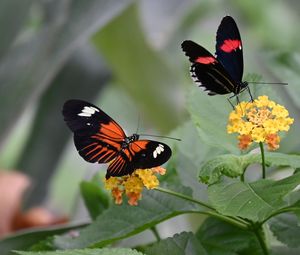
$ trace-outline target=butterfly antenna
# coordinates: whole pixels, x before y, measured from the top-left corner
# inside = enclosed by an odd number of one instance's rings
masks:
[[[288,83],[276,82],[256,82],[252,81],[248,82],[247,80],[248,83],[253,84],[267,84],[282,85],[288,85]]]
[[[147,136],[154,137],[165,138],[174,140],[179,141],[181,141],[181,139],[167,136],[154,135],[146,134],[138,134],[141,136]]]
[[[137,129],[135,134],[138,134],[138,132],[140,124],[140,112],[138,115],[138,122]]]

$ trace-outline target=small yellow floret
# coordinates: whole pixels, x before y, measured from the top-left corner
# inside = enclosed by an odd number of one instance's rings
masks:
[[[252,103],[246,102],[242,102],[235,107],[235,110],[230,113],[227,127],[227,131],[229,134],[234,133],[239,133],[239,147],[242,149],[246,149],[253,141],[258,143],[263,142],[267,143],[269,148],[273,150],[278,148],[280,139],[277,133],[281,131],[288,131],[291,125],[294,121],[294,119],[290,118],[287,110],[284,106],[277,104],[273,101],[269,100],[268,96],[261,96]]]

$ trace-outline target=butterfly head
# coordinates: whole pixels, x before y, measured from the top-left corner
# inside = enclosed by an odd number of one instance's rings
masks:
[[[130,136],[124,138],[124,140],[122,144],[122,148],[127,148],[129,144],[135,141],[139,140],[139,136],[138,134],[134,134]]]

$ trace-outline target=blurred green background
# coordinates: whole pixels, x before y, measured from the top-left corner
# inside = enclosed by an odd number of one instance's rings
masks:
[[[177,157],[179,171],[182,162],[197,158],[198,162],[189,162],[193,174],[187,174],[187,162],[182,168],[180,175],[186,183],[195,182],[195,165],[218,150],[225,149],[207,139],[196,143],[189,128],[190,118],[187,107],[187,97],[195,87],[189,75],[189,64],[180,47],[182,40],[193,39],[213,53],[215,45],[215,33],[223,16],[230,15],[234,17],[239,27],[244,46],[245,75],[253,73],[262,76],[262,81],[277,82],[288,82],[289,86],[263,85],[250,86],[254,94],[270,93],[270,97],[286,105],[295,121],[292,129],[281,145],[281,151],[297,153],[300,148],[299,114],[300,102],[300,43],[299,22],[300,2],[295,0],[284,1],[274,0],[231,1],[212,0],[203,1],[189,0],[144,0],[140,1],[122,0],[115,1],[103,0],[1,0],[0,5],[0,134],[0,169],[22,172],[30,176],[34,184],[24,202],[24,208],[42,203],[54,211],[64,214],[74,214],[74,208],[79,196],[79,182],[84,178],[89,179],[99,170],[105,173],[105,166],[85,162],[76,152],[71,133],[65,125],[61,112],[63,103],[68,99],[77,98],[93,102],[115,119],[130,134],[136,131],[140,115],[139,132],[153,134],[171,134],[184,140],[176,146],[184,152]],[[198,95],[192,99],[204,116],[209,103],[215,107],[216,115],[211,108],[206,117],[213,120],[218,118],[217,110],[224,107],[225,97],[208,97],[200,90],[194,91]],[[229,113],[230,105],[226,103],[225,110]],[[200,147],[202,143],[212,147]],[[224,129],[218,131],[226,134]]]

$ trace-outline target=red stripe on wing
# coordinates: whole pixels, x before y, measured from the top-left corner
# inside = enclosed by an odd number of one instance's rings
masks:
[[[224,40],[223,44],[220,47],[221,50],[227,53],[229,53],[236,50],[237,49],[241,49],[242,45],[240,40],[235,40],[227,39],[229,40]]]
[[[213,57],[209,56],[207,57],[198,57],[195,61],[196,63],[205,64],[212,64],[216,62],[216,59]]]

